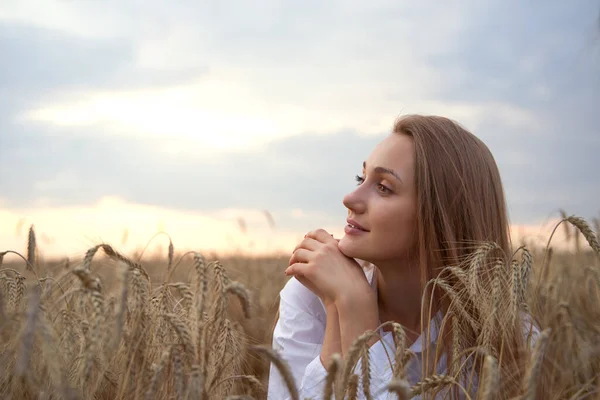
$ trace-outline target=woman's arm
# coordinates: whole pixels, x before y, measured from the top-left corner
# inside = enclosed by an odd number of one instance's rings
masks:
[[[341,297],[334,303],[339,316],[339,324],[341,344],[341,353],[345,359],[349,350],[357,338],[367,331],[374,331],[378,328],[379,315],[376,294],[373,292],[367,292],[360,296],[354,296],[350,297],[346,296]],[[375,337],[368,342],[370,347],[379,340]]]
[[[337,353],[342,354],[342,345],[340,333],[339,315],[336,306],[329,306],[326,310],[327,316],[324,340],[320,355],[321,364],[326,368],[329,366],[330,360],[332,355]]]
[[[356,297],[337,302],[335,307],[327,307],[328,316],[327,320],[326,335],[321,353],[321,360],[312,362],[307,368],[303,380],[303,387],[300,391],[300,398],[322,399],[327,372],[323,365],[328,366],[330,357],[334,353],[341,353],[347,359],[349,351],[354,341],[367,330],[377,330],[378,314],[376,297],[359,298]],[[369,343],[370,347],[369,353],[370,391],[373,400],[387,400],[396,398],[394,394],[387,391],[386,386],[392,379],[394,353],[393,340],[388,334],[387,340],[381,341],[377,338],[371,339]],[[327,331],[335,332],[338,327],[340,334],[336,337],[340,344],[336,346],[327,344]],[[359,386],[358,399],[365,400],[362,378],[359,378]],[[360,376],[362,375],[362,360],[359,360],[354,369],[354,373]],[[335,342],[336,336],[332,334],[330,338]]]
[[[311,387],[313,379],[305,380],[305,373],[310,370],[319,372],[323,368],[320,359],[321,350],[326,328],[326,314],[325,309],[317,297],[292,277],[280,293],[279,315],[273,333],[272,346],[289,365],[296,386],[301,393],[303,386]],[[271,364],[268,387],[268,399],[280,400],[289,399],[289,392],[281,376],[275,366]]]

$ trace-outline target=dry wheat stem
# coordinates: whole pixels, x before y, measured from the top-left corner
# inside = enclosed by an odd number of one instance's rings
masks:
[[[496,360],[493,356],[487,355],[485,358],[483,369],[483,381],[481,389],[480,387],[481,395],[481,400],[491,400],[496,392],[497,394],[499,379],[498,364]]]
[[[194,295],[190,288],[190,286],[182,282],[178,282],[174,283],[170,283],[169,286],[174,287],[178,290],[184,302],[184,307],[188,312],[188,316],[190,316],[189,313],[192,309],[193,303],[193,299]]]
[[[36,247],[36,237],[33,224],[31,225],[29,229],[28,237],[27,256],[28,265],[32,265],[31,266],[35,265],[35,261]]]
[[[467,392],[452,376],[446,375],[434,375],[425,378],[411,387],[410,398],[421,394],[426,393],[431,390],[441,388],[450,385],[457,385],[462,391],[466,398],[470,400],[471,398]]]
[[[352,375],[349,379],[348,385],[347,386],[348,400],[355,400],[358,398],[359,376],[355,374],[352,374]]]
[[[260,394],[264,393],[264,389],[262,384],[255,376],[251,375],[233,375],[235,376],[230,376],[221,380],[215,384],[214,388],[216,388],[223,383],[234,380],[243,380],[249,383],[253,390]]]
[[[334,393],[334,387],[338,377],[339,373],[342,368],[342,359],[340,353],[336,353],[331,356],[329,365],[327,371],[326,381],[324,391],[323,400],[330,400]]]
[[[393,370],[393,378],[397,380],[405,378],[405,372],[406,366],[403,360],[405,355],[406,345],[406,334],[401,324],[393,322],[393,333],[396,347],[395,350],[395,364]]]
[[[371,376],[370,365],[369,351],[369,347],[367,341],[363,345],[361,353],[362,355],[361,371],[362,375],[362,386],[364,395],[366,400],[372,400],[372,396],[370,390],[370,385],[371,387],[370,380]]]
[[[165,366],[166,366],[168,361],[171,356],[171,351],[172,347],[170,347],[164,351],[156,367],[153,375],[145,394],[145,400],[151,400],[156,393],[158,388],[158,384]]]
[[[33,289],[30,295],[26,315],[26,319],[25,328],[20,341],[20,349],[18,353],[15,368],[15,376],[19,377],[23,377],[25,373],[29,370],[31,352],[33,347],[34,337],[38,320],[38,314],[40,310],[40,291],[35,288]]]
[[[459,295],[452,287],[443,280],[437,278],[432,280],[435,286],[439,286],[447,293],[451,300],[451,306],[458,311],[458,312],[464,320],[468,322],[474,332],[479,332],[480,328],[479,324],[466,310],[466,308]]]
[[[583,235],[592,249],[595,251],[596,255],[600,258],[600,244],[596,235],[593,231],[588,223],[582,218],[574,216],[570,216],[566,220],[578,229]]]
[[[175,314],[165,314],[161,316],[168,321],[175,331],[182,343],[184,350],[187,355],[188,359],[190,359],[190,363],[193,363],[193,356],[196,352],[195,346],[189,329],[187,325]]]
[[[292,400],[299,400],[299,395],[292,375],[288,364],[277,352],[277,351],[271,348],[263,346],[252,346],[252,349],[265,357],[275,364],[275,366],[279,372],[285,383],[291,396]]]
[[[183,398],[186,390],[186,384],[184,376],[184,370],[182,361],[180,355],[181,351],[179,346],[173,346],[171,349],[171,353],[173,365],[173,370],[174,386],[177,399]]]
[[[129,268],[123,268],[120,276],[121,286],[117,311],[115,318],[115,326],[116,330],[115,335],[113,342],[112,348],[114,349],[117,347],[121,340],[123,333],[125,321],[125,315],[127,307],[128,290],[129,282]]]
[[[340,388],[340,392],[344,390],[348,387],[350,378],[353,373],[356,364],[358,360],[363,353],[363,348],[368,341],[374,336],[378,336],[377,332],[371,331],[366,331],[353,342],[348,351],[348,354],[345,361],[344,368],[342,374],[342,379]]]
[[[398,400],[408,400],[410,395],[410,385],[406,380],[402,379],[393,379],[386,387],[388,391],[396,393]]]
[[[479,275],[479,271],[486,261],[489,254],[495,249],[500,249],[496,243],[485,243],[476,249],[474,253],[468,257],[469,263],[469,290],[473,298],[477,298],[479,293],[478,288],[479,288],[478,284],[480,281]]]
[[[174,247],[172,242],[170,238],[169,237],[168,256],[168,260],[167,271],[169,271],[171,269],[173,261],[174,253]]]
[[[37,280],[39,281],[39,278],[38,274],[37,274],[35,269],[32,264],[30,264],[28,260],[20,253],[12,250],[8,250],[1,253],[2,255],[1,260],[3,259],[5,255],[9,254],[13,254],[18,256],[19,257],[25,262],[26,268],[28,270],[32,272]],[[13,269],[8,268],[4,268],[0,271],[4,271],[8,270],[16,272],[18,272]],[[1,267],[1,262],[0,265]]]
[[[541,368],[543,356],[549,340],[551,329],[547,328],[541,332],[536,342],[526,371],[524,376],[523,385],[523,400],[533,400],[536,398],[537,380]]]
[[[251,318],[251,307],[250,296],[249,292],[244,285],[238,282],[231,282],[226,286],[224,290],[225,294],[230,293],[234,294],[239,300],[242,305],[244,314],[246,318]]]

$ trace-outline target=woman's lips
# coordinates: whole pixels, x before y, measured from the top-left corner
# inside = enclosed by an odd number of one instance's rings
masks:
[[[352,235],[356,235],[368,233],[368,231],[351,224],[347,224],[344,229],[344,232],[347,234]]]

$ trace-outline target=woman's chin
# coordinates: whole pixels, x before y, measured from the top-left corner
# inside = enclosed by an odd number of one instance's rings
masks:
[[[362,253],[356,243],[352,243],[354,242],[345,235],[338,243],[338,247],[341,252],[348,257],[362,259],[361,255]]]

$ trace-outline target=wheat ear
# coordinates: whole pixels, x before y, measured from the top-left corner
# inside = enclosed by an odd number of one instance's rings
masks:
[[[574,216],[570,216],[566,220],[578,229],[583,235],[592,249],[593,249],[597,256],[600,257],[600,244],[596,235],[593,231],[588,223],[582,218]]]
[[[234,281],[230,283],[224,288],[225,294],[230,293],[235,295],[239,300],[242,305],[245,318],[251,318],[251,307],[250,296],[249,292],[243,284]]]
[[[20,377],[24,376],[25,372],[30,370],[29,366],[31,353],[34,342],[34,338],[36,330],[36,325],[38,322],[38,314],[40,310],[40,299],[41,293],[35,287],[29,297],[29,301],[26,313],[26,319],[25,328],[21,338],[21,344],[19,352],[17,356],[15,367],[15,376]]]
[[[372,400],[372,396],[370,390],[370,380],[371,382],[370,369],[369,347],[367,341],[363,345],[361,353],[362,355],[361,371],[362,375],[362,386],[364,395],[366,400]]]
[[[283,379],[286,385],[291,396],[292,400],[299,400],[299,396],[298,391],[295,384],[294,379],[289,366],[287,362],[278,354],[276,350],[265,346],[252,346],[251,348],[260,354],[264,356],[274,363],[276,367]]]
[[[481,400],[492,400],[494,393],[497,393],[499,380],[498,364],[496,360],[493,356],[487,355],[485,358],[483,369],[483,383],[481,389]]]
[[[29,229],[28,238],[27,255],[28,267],[31,265],[32,269],[35,264],[36,246],[36,237],[34,227],[32,224]]]
[[[390,382],[387,386],[388,391],[396,393],[398,400],[408,400],[410,395],[410,388],[409,384],[406,380],[402,379],[395,379]]]
[[[349,400],[356,400],[358,396],[359,376],[353,373],[349,379],[347,387],[348,397]]]
[[[328,366],[324,393],[323,400],[330,400],[334,392],[334,386],[337,379],[338,375],[342,368],[342,359],[340,354],[336,353],[331,356],[330,361],[329,368]]]
[[[457,381],[452,377],[448,375],[434,375],[425,378],[411,387],[411,391],[410,396],[411,398],[418,395],[425,393],[433,389],[435,389],[449,385],[457,384]]]
[[[342,391],[349,386],[349,381],[353,372],[355,366],[362,353],[364,345],[366,344],[368,340],[375,336],[379,336],[376,332],[372,331],[366,331],[354,341],[348,351],[348,355],[345,364],[342,375],[342,383],[340,389]]]
[[[174,254],[174,248],[173,243],[170,237],[169,238],[168,255],[168,259],[167,272],[170,271],[170,270],[172,266]]]
[[[147,388],[144,398],[147,400],[151,400],[156,394],[158,388],[158,384],[165,366],[167,365],[168,361],[171,356],[171,347],[164,351],[156,367],[153,375],[149,385]]]
[[[536,396],[537,383],[537,379],[541,369],[543,356],[549,340],[551,329],[548,328],[541,332],[534,346],[533,352],[532,352],[528,367],[525,373],[523,383],[523,400],[535,400]]]

